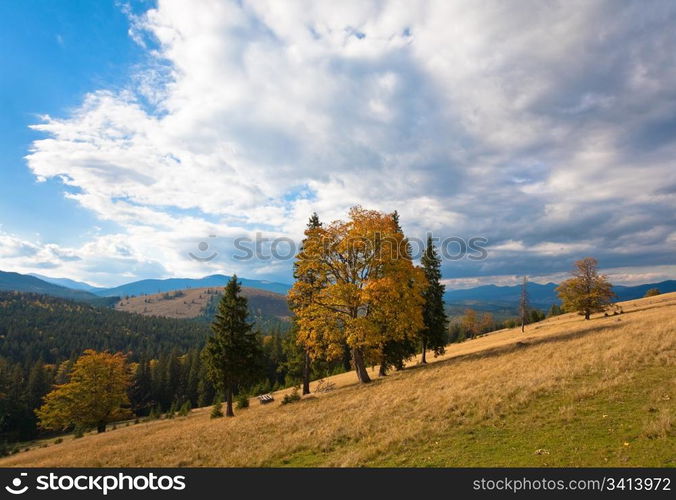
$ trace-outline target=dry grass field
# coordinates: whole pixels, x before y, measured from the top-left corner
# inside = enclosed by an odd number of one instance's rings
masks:
[[[180,293],[174,292],[162,293],[124,298],[114,305],[116,310],[152,316],[157,316],[175,318],[196,318],[202,314],[214,294],[222,294],[222,288],[206,288],[184,289]],[[242,287],[242,294],[247,297],[252,308],[270,316],[274,316],[283,319],[290,316],[285,296],[274,292],[248,287]]]
[[[523,335],[518,329],[502,331],[449,347],[446,354],[424,367],[415,365],[364,386],[356,385],[354,372],[333,377],[336,390],[307,397],[296,403],[281,406],[281,392],[272,404],[262,406],[255,402],[232,419],[209,419],[209,408],[195,410],[188,417],[131,425],[98,435],[91,434],[79,439],[66,438],[62,443],[23,452],[1,460],[0,466],[488,466],[675,466],[676,460],[674,425],[676,418],[676,293],[622,303],[624,314],[606,317],[597,315],[587,322],[577,315],[564,315],[530,326]]]

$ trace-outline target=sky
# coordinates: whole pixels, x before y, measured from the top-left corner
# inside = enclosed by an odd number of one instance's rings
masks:
[[[0,270],[72,278],[107,287],[143,278],[196,277],[217,273],[285,282],[292,280],[292,258],[269,258],[270,242],[283,250],[301,239],[309,215],[315,210],[324,222],[344,218],[351,205],[399,213],[407,237],[485,238],[486,258],[445,258],[442,272],[450,287],[516,283],[522,274],[541,282],[562,280],[576,259],[593,255],[615,283],[634,284],[676,279],[676,3],[669,1],[280,1],[172,0],[155,2],[26,0],[0,3]],[[254,258],[242,259],[241,246],[251,246],[257,238],[267,240]]]

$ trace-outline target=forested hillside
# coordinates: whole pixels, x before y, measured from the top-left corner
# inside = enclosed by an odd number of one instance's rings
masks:
[[[128,353],[131,360],[137,360],[142,355],[156,357],[162,352],[173,349],[186,350],[202,343],[209,330],[208,325],[203,323],[142,316],[88,305],[43,295],[8,292],[0,292],[0,356],[12,361],[28,364],[41,360],[46,363],[56,363],[80,354],[84,349],[109,350]]]
[[[0,452],[4,443],[32,439],[38,435],[37,422],[34,411],[54,385],[66,382],[74,361],[87,349],[124,353],[129,365],[131,411],[139,417],[184,406],[210,405],[216,396],[200,354],[210,330],[209,323],[202,318],[191,319],[176,319],[150,316],[94,307],[78,302],[37,294],[0,291]],[[302,357],[297,349],[293,332],[287,333],[288,323],[277,320],[258,321],[253,310],[251,320],[262,344],[264,369],[258,382],[242,390],[264,392],[294,383],[300,376]],[[346,368],[342,362],[332,363],[317,363],[313,370],[315,377],[342,371]],[[284,331],[275,325],[286,325]]]

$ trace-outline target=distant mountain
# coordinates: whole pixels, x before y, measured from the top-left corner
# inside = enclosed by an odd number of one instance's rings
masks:
[[[13,291],[34,293],[69,299],[101,305],[106,305],[110,303],[111,299],[105,299],[86,291],[80,290],[76,290],[42,280],[34,276],[21,274],[12,272],[6,272],[0,271],[0,291]]]
[[[42,275],[35,273],[31,273],[28,275],[35,277],[44,281],[50,283],[75,290],[80,290],[90,292],[94,292],[105,289],[100,287],[96,287],[84,282],[77,281],[66,278],[54,278]]]
[[[478,310],[492,312],[498,316],[508,316],[516,313],[521,291],[521,285],[507,286],[487,285],[468,289],[448,290],[445,294],[445,299],[451,314],[457,314],[470,307]],[[533,282],[528,282],[528,288],[529,300],[531,307],[546,310],[554,304],[560,303],[555,290],[558,285],[554,283],[540,284]],[[617,300],[624,301],[643,297],[648,289],[657,288],[663,293],[676,292],[676,280],[663,281],[665,282],[632,286],[617,285],[612,288],[618,296]]]
[[[230,276],[216,274],[198,279],[182,278],[158,279],[150,279],[138,281],[107,289],[98,290],[93,292],[100,296],[116,296],[123,297],[155,294],[195,288],[224,287],[230,279]],[[260,280],[253,280],[240,278],[239,280],[242,286],[264,290],[282,294],[286,294],[290,288],[290,285]]]
[[[509,304],[518,303],[521,292],[521,285],[507,286],[486,285],[468,289],[452,290],[448,290],[445,295],[446,302],[450,304],[461,303],[469,301],[486,302],[498,304]],[[533,306],[550,306],[559,301],[555,289],[558,285],[554,283],[540,284],[533,282],[529,282],[527,287],[530,301]]]
[[[659,289],[661,293],[668,293],[676,291],[676,280],[668,280],[662,282],[651,284],[645,284],[634,286],[625,286],[617,285],[613,287],[614,292],[616,293],[619,301],[631,300],[644,297],[647,290],[654,288]]]

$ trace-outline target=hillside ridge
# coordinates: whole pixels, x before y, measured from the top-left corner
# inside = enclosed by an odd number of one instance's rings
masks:
[[[516,329],[504,330],[448,347],[447,353],[423,368],[413,360],[405,370],[365,385],[357,385],[354,373],[337,374],[321,383],[333,384],[334,390],[317,393],[318,381],[312,383],[313,394],[292,405],[279,404],[289,389],[274,393],[275,402],[264,406],[252,399],[251,408],[236,411],[235,419],[209,419],[209,408],[196,409],[187,417],[131,425],[109,432],[31,450],[0,460],[2,466],[360,466],[369,465],[462,466],[589,466],[603,463],[609,466],[673,466],[673,424],[675,416],[676,293],[620,303],[623,313],[609,316],[595,314],[589,322],[574,314],[564,314],[527,327],[524,335]],[[261,429],[265,429],[265,446],[260,446]]]

